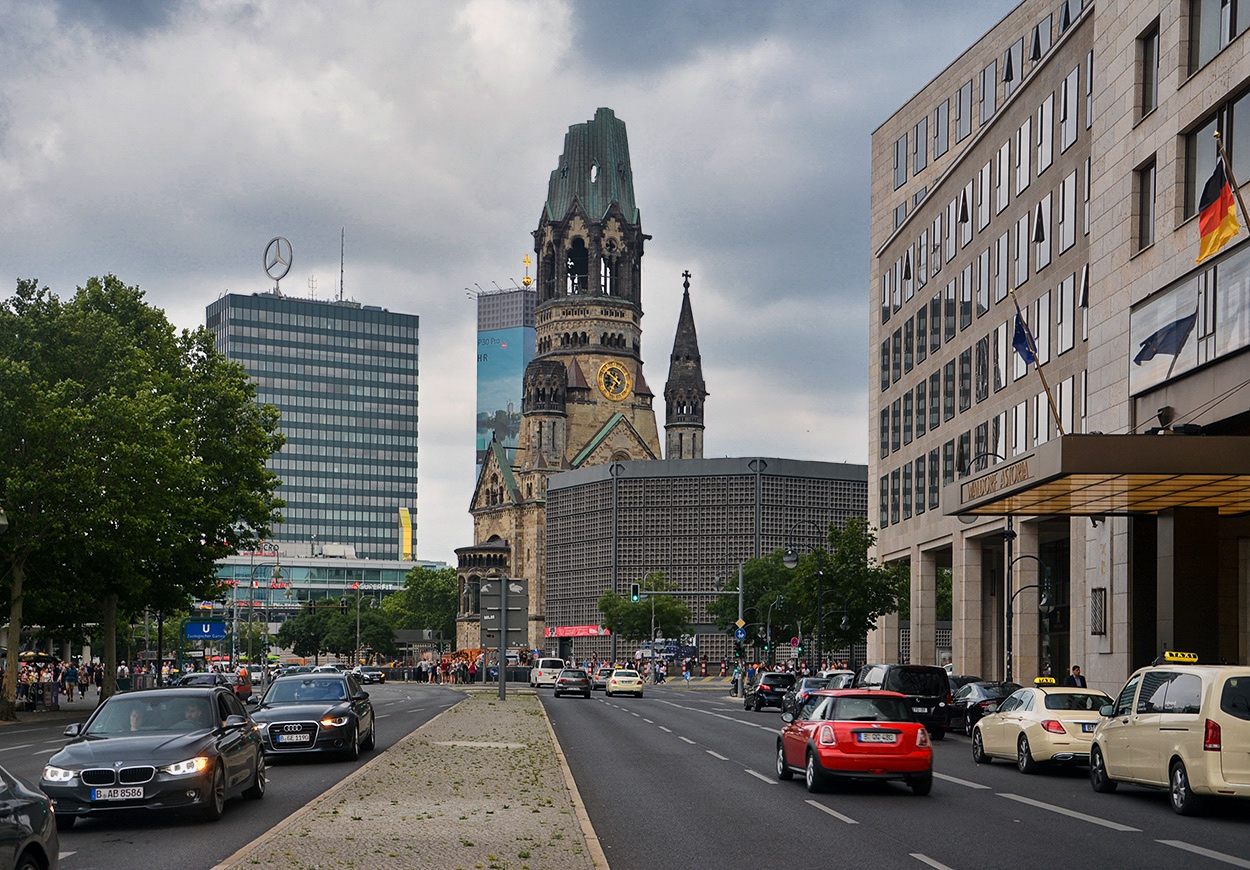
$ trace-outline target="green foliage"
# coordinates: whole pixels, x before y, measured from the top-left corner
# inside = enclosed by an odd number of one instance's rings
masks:
[[[647,594],[651,592],[676,591],[676,585],[668,582],[662,572],[654,572],[639,580],[640,598],[638,602],[631,601],[629,595],[607,592],[599,599],[598,607],[603,616],[602,624],[623,639],[637,641],[652,639],[652,626],[656,636],[671,638],[689,633],[691,613],[687,604],[675,595]]]
[[[455,639],[455,624],[458,607],[458,585],[456,569],[451,567],[437,569],[418,566],[413,568],[406,577],[404,589],[386,596],[382,601],[381,609],[393,630],[416,630],[431,629],[441,631],[444,639]]]

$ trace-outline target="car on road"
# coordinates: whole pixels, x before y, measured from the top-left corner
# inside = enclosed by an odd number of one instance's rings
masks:
[[[221,818],[227,800],[240,795],[257,800],[264,796],[267,780],[260,730],[229,687],[174,687],[123,693],[107,698],[83,725],[73,724],[64,729],[71,742],[48,759],[39,786],[53,801],[59,826],[64,830],[82,817],[132,809],[190,810],[211,821]]]
[[[316,666],[312,668],[312,673],[346,673],[349,669],[341,663],[329,663]]]
[[[831,689],[844,688],[849,688],[853,683],[856,671],[839,669],[832,669],[818,672],[817,676],[828,680],[827,688]]]
[[[1183,816],[1201,813],[1212,796],[1250,797],[1250,667],[1243,665],[1202,665],[1194,653],[1167,652],[1156,663],[1132,673],[1115,700],[1102,707],[1090,751],[1090,783],[1096,792],[1110,793],[1122,782],[1169,790],[1172,809]]]
[[[818,677],[805,677],[800,679],[783,695],[782,706],[782,712],[796,713],[808,699],[812,692],[829,687],[829,679]]]
[[[933,756],[930,735],[911,710],[908,699],[901,694],[874,690],[817,690],[797,713],[782,713],[783,728],[776,741],[776,771],[778,779],[790,780],[796,772],[802,774],[809,792],[820,792],[833,780],[903,780],[916,795],[926,795],[931,791],[933,780]]]
[[[378,667],[364,666],[358,666],[349,672],[363,685],[376,684],[385,683],[386,675],[385,671]]]
[[[180,677],[174,685],[181,687],[205,687],[220,686],[232,689],[232,685],[224,673],[214,672],[193,672]]]
[[[643,680],[638,671],[630,669],[624,669],[616,668],[609,677],[605,689],[605,695],[611,697],[617,694],[632,694],[639,698],[643,698]]]
[[[584,669],[576,668],[566,668],[559,673],[554,684],[554,696],[559,697],[569,694],[579,694],[586,698],[591,698],[591,679],[589,675]]]
[[[606,689],[607,681],[615,667],[608,665],[598,667],[592,678],[592,689]]]
[[[744,709],[758,711],[768,706],[781,708],[785,694],[796,684],[797,678],[793,673],[767,672],[756,673],[756,678],[747,685],[744,691]]]
[[[966,684],[958,688],[953,695],[950,716],[950,726],[952,730],[961,730],[970,737],[974,726],[987,712],[992,712],[1002,700],[1021,688],[1018,683],[1002,681],[980,681]]]
[[[46,794],[0,767],[0,805],[5,809],[0,815],[0,860],[4,861],[3,867],[17,870],[57,870],[59,859],[59,840],[56,819],[51,799]]]
[[[952,699],[949,675],[943,667],[922,665],[884,664],[867,664],[858,671],[854,683],[854,687],[892,691],[905,695],[913,712],[926,727],[933,740],[942,740],[949,728],[949,709]]]
[[[281,677],[272,682],[253,713],[263,739],[264,752],[271,757],[327,753],[356,759],[362,750],[372,750],[376,743],[374,710],[368,694],[353,675],[322,672]]]
[[[974,725],[972,735],[972,756],[977,764],[987,763],[996,758],[1015,761],[1021,773],[1031,774],[1047,763],[1087,763],[1100,708],[1112,701],[1110,697],[1094,689],[1056,686],[1053,677],[1038,677],[1033,686],[1020,688],[998,704],[997,709],[987,713]]]
[[[531,668],[529,676],[529,684],[531,688],[535,688],[546,685],[553,685],[559,673],[567,667],[564,659],[554,658],[537,658]]]

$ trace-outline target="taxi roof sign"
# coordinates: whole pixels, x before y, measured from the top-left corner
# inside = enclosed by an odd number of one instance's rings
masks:
[[[1197,653],[1177,651],[1173,650],[1164,652],[1162,657],[1164,662],[1179,663],[1185,663],[1196,664],[1199,659]]]
[[[1047,676],[1040,676],[1034,679],[1034,685],[1055,685],[1056,682],[1055,678]]]

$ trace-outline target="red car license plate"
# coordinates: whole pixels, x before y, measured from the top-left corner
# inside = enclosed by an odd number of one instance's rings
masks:
[[[857,736],[859,742],[864,743],[895,743],[897,740],[897,734],[886,732],[859,732]]]

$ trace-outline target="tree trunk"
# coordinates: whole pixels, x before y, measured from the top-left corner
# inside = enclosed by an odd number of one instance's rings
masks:
[[[101,615],[104,634],[103,683],[100,700],[102,702],[116,692],[117,661],[116,652],[116,623],[118,598],[117,593],[105,596]]]
[[[6,666],[2,692],[0,692],[0,720],[16,720],[16,690],[20,666],[19,657],[22,626],[24,562],[14,559],[11,563],[12,583]]]

